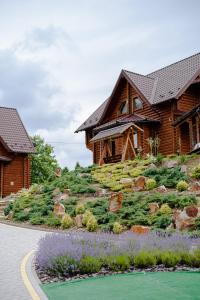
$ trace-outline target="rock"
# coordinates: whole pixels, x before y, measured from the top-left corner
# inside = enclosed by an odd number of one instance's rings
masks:
[[[149,203],[150,214],[154,214],[155,213],[159,210],[159,206],[158,203]]]
[[[9,220],[12,220],[13,218],[13,213],[14,212],[10,211],[6,218]]]
[[[193,192],[200,191],[200,182],[196,181],[197,182],[192,182],[189,188],[189,190]]]
[[[53,198],[54,203],[59,202],[61,202],[63,200],[67,200],[69,198],[69,194],[63,193],[60,194]]]
[[[150,227],[146,226],[137,225],[133,225],[130,230],[134,233],[139,234],[148,234],[150,231],[151,230]]]
[[[149,169],[157,169],[157,166],[155,164],[151,163],[148,168]]]
[[[60,190],[61,189],[57,188],[53,190],[52,195],[53,197],[59,194],[60,194]]]
[[[117,212],[121,209],[123,200],[123,193],[121,192],[117,193],[112,193],[110,198],[109,205],[109,211],[115,213]]]
[[[135,179],[134,184],[134,190],[139,191],[144,190],[145,188],[146,182],[146,178],[143,176],[139,176],[139,177]]]
[[[197,217],[198,213],[198,207],[194,205],[193,205],[186,207],[185,210],[188,217]]]
[[[187,166],[186,165],[182,165],[181,168],[181,172],[186,173],[187,171]]]
[[[120,180],[120,184],[121,184],[126,187],[131,187],[133,183],[133,179],[131,178],[121,178]]]
[[[158,192],[162,193],[166,193],[167,192],[167,188],[163,185],[162,185],[158,187],[157,190]]]
[[[176,167],[179,163],[178,160],[174,160],[176,159],[172,160],[168,160],[163,163],[163,167],[168,168],[172,168]]]
[[[173,217],[173,222],[175,229],[182,230],[190,229],[194,229],[195,227],[195,218],[187,216],[186,209],[182,210],[184,211],[177,210],[174,212]]]
[[[96,191],[95,196],[98,197],[103,197],[107,195],[108,194],[107,190],[102,188],[98,188]]]
[[[61,168],[57,168],[55,171],[56,178],[57,177],[61,177],[62,173],[62,169]]]
[[[77,214],[79,215],[76,215],[75,219],[74,217],[75,225],[76,227],[81,228],[84,226],[82,225],[83,215],[81,214]]]
[[[65,213],[65,209],[64,205],[58,202],[57,201],[54,205],[54,214],[57,216],[62,217]]]
[[[31,208],[26,208],[23,210],[25,213],[29,213],[31,210]]]

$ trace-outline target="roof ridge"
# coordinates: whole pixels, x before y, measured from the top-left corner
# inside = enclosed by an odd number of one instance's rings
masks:
[[[190,58],[194,57],[198,55],[200,55],[200,52],[197,53],[192,55],[179,60],[180,61],[177,61],[175,62],[160,68],[150,73],[146,74],[146,76],[148,76],[157,72],[164,69],[177,64]]]
[[[123,69],[121,69],[125,72],[127,72],[137,75],[150,79],[154,80],[156,79],[149,76],[147,75],[149,74],[146,75],[131,71]]]
[[[0,110],[1,108],[5,109],[16,110],[17,112],[17,109],[12,107],[0,106]]]

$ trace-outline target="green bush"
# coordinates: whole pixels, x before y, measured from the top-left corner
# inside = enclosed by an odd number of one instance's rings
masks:
[[[48,216],[45,220],[45,224],[51,227],[59,227],[61,224],[61,220],[60,218],[55,216],[55,215],[52,214]]]
[[[75,209],[76,213],[76,215],[81,214],[83,214],[85,212],[85,208],[84,204],[80,204],[82,203],[78,204],[76,207],[76,211]]]
[[[62,217],[61,224],[62,229],[70,229],[68,228],[72,227],[73,223],[73,220],[69,214],[66,214]]]
[[[156,183],[155,179],[151,178],[149,178],[148,180],[147,178],[146,185],[146,189],[148,190],[152,190],[152,189],[156,188]]]
[[[97,258],[88,256],[81,259],[79,265],[79,269],[81,274],[88,274],[97,273],[101,270],[102,264],[99,258]]]
[[[181,252],[180,255],[180,263],[184,265],[191,266],[193,265],[194,258],[193,254],[186,252]]]
[[[182,180],[178,182],[176,187],[179,192],[181,192],[187,190],[189,186],[187,182],[183,180]]]
[[[200,249],[199,249],[195,251],[194,251],[192,263],[192,266],[195,267],[199,268],[200,266]]]
[[[141,268],[149,267],[155,265],[156,265],[156,258],[154,254],[149,252],[144,251],[140,251],[142,252],[139,252],[139,254],[135,255],[133,259],[134,265],[136,267],[143,267]]]
[[[6,216],[12,211],[13,207],[13,202],[10,202],[7,207],[4,208],[4,215]]]
[[[91,216],[88,220],[86,226],[86,227],[88,231],[93,232],[97,230],[98,226],[98,224],[96,218],[93,216]]]
[[[193,169],[192,173],[192,177],[196,179],[200,179],[200,165],[199,165]]]
[[[162,204],[160,209],[159,210],[160,213],[163,214],[171,214],[172,212],[172,210],[167,203],[166,204]]]
[[[108,266],[110,270],[115,271],[125,271],[129,269],[130,267],[130,261],[128,257],[129,256],[123,255],[119,255],[121,256],[113,256],[109,257],[106,259],[106,263]]]
[[[113,233],[118,234],[122,233],[123,229],[123,227],[119,222],[115,222],[113,225]]]
[[[196,228],[198,230],[200,230],[200,217],[198,218],[197,218],[195,222]]]
[[[32,214],[31,218],[30,219],[30,223],[33,225],[40,225],[45,223],[45,220],[43,216],[40,215],[42,214]]]
[[[82,223],[85,227],[86,226],[89,219],[89,218],[93,216],[92,212],[88,210],[87,209],[83,215],[83,218]]]
[[[181,258],[180,254],[171,252],[161,252],[160,255],[160,260],[162,264],[166,267],[173,267],[177,265],[181,260]]]
[[[154,226],[158,228],[165,229],[170,225],[172,221],[172,217],[168,215],[160,215],[162,216],[158,216],[155,221]]]
[[[14,220],[22,222],[28,221],[30,217],[30,212],[23,211],[19,211],[21,212],[14,213],[13,218]]]
[[[57,276],[62,276],[75,275],[78,271],[78,264],[74,259],[67,256],[59,256],[53,259],[51,267],[49,268],[49,272]]]

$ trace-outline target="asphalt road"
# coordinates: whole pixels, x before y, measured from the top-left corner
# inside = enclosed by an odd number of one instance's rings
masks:
[[[37,249],[37,244],[40,238],[46,234],[44,231],[41,231],[23,228],[0,224],[0,300],[32,300],[28,292],[25,287],[21,277],[20,268],[21,263],[24,256],[29,252]]]

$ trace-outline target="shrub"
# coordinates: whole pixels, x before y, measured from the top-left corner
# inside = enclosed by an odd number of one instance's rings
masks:
[[[118,234],[122,233],[123,229],[123,227],[119,222],[115,222],[113,225],[113,233]]]
[[[162,252],[161,251],[160,256],[161,263],[165,265],[165,267],[173,267],[177,265],[181,259],[181,257],[178,253],[168,252]]]
[[[39,214],[33,214],[30,219],[30,223],[33,225],[39,225],[44,224],[45,220],[44,217]]]
[[[76,211],[75,209],[76,212],[76,216],[78,214],[83,214],[85,211],[85,206],[84,205],[80,203],[80,205],[79,203],[76,207]]]
[[[162,154],[158,153],[156,157],[156,162],[157,164],[161,164],[164,158],[164,156]]]
[[[145,267],[143,268],[151,266],[156,265],[156,258],[154,254],[149,252],[144,251],[140,251],[142,252],[138,252],[140,253],[136,255],[135,256],[133,260],[135,267]]]
[[[164,229],[165,229],[170,225],[172,221],[172,217],[168,215],[160,215],[162,216],[158,216],[155,221],[154,225],[159,228]]]
[[[45,224],[51,227],[59,227],[61,224],[61,219],[58,217],[52,214],[50,215],[49,215],[45,221]]]
[[[147,190],[151,190],[155,188],[156,187],[156,183],[155,179],[151,178],[149,178],[148,180],[147,178],[146,184],[146,188]]]
[[[128,256],[124,255],[119,255],[121,256],[112,256],[107,258],[106,263],[108,265],[109,269],[111,269],[113,271],[124,271],[129,269],[130,267],[130,262]]]
[[[193,169],[192,173],[192,177],[196,179],[200,179],[200,165],[199,165]]]
[[[28,221],[30,216],[30,212],[22,211],[16,213],[15,212],[13,216],[14,220],[22,222],[27,221]]]
[[[71,227],[72,227],[73,223],[73,219],[71,218],[69,214],[65,214],[62,218],[61,225],[62,229],[67,229]]]
[[[189,186],[187,182],[183,180],[178,182],[176,187],[179,192],[187,190]]]
[[[200,217],[198,217],[195,222],[196,228],[198,230],[200,230]]]
[[[180,263],[188,266],[192,266],[194,258],[192,254],[187,252],[181,252],[180,255]]]
[[[78,270],[78,265],[76,261],[68,256],[62,255],[64,256],[57,256],[57,257],[53,259],[51,266],[49,269],[50,273],[52,273],[55,275],[59,276],[74,275]]]
[[[96,218],[93,216],[91,216],[88,220],[86,226],[86,227],[88,231],[93,232],[97,230],[98,226],[98,224]]]
[[[90,212],[92,211],[86,210],[84,214],[83,213],[83,218],[82,223],[85,227],[86,226],[88,221],[91,216],[92,216],[94,215]]]
[[[199,268],[200,266],[200,249],[195,251],[194,252],[192,263],[192,266],[195,267]]]
[[[79,269],[81,274],[88,274],[97,273],[101,270],[102,264],[99,258],[91,257],[92,256],[88,256],[81,259],[79,265]]]
[[[4,208],[4,215],[6,216],[12,211],[13,207],[13,202],[10,202],[7,207]]]
[[[166,204],[162,204],[160,210],[158,211],[162,214],[171,214],[172,212],[172,210],[167,203]]]

